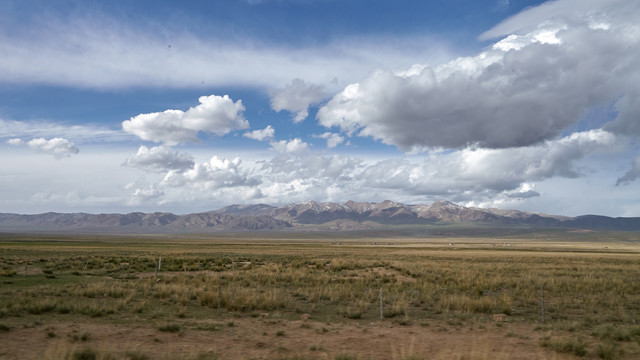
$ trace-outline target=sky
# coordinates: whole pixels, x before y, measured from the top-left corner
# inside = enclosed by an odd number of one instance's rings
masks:
[[[0,0],[0,212],[33,214],[47,212],[123,213],[164,211],[180,214],[214,210],[230,204],[284,204],[309,200],[338,202],[391,200],[411,204],[446,200],[465,206],[502,208],[562,215],[640,216],[640,22],[640,0],[395,0],[266,0],[186,1]]]

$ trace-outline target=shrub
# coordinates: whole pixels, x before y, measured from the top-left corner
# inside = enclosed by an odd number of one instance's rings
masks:
[[[162,326],[161,325],[158,329],[161,331],[166,332],[179,332],[181,329],[180,325],[176,324],[167,324]]]
[[[73,360],[96,360],[98,356],[97,352],[89,348],[83,348],[85,349],[75,351],[72,356]]]

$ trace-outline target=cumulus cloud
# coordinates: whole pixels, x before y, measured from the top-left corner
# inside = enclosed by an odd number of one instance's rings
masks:
[[[162,198],[165,194],[164,190],[159,189],[157,185],[150,185],[148,186],[135,188],[127,204],[135,206],[143,204],[150,201],[156,200]],[[133,184],[129,184],[132,186],[127,186],[127,188],[133,187]]]
[[[226,187],[255,186],[260,184],[260,178],[251,176],[248,171],[242,169],[241,166],[242,161],[238,158],[231,160],[213,156],[208,162],[196,164],[192,169],[182,172],[173,170],[169,171],[161,183],[162,186],[177,187],[183,186],[205,190],[213,190]]]
[[[640,178],[640,156],[635,158],[632,162],[631,167],[623,176],[617,179],[616,186],[622,185],[626,185]]]
[[[227,95],[221,96],[212,95],[199,97],[200,104],[185,111],[177,110],[166,110],[162,112],[143,114],[138,115],[122,123],[123,130],[139,137],[144,140],[164,143],[168,145],[174,145],[187,142],[195,142],[199,141],[197,136],[199,132],[209,133],[220,136],[224,135],[233,130],[249,128],[249,124],[242,114],[245,109],[241,100],[235,102]]]
[[[373,161],[341,155],[322,156],[312,152],[297,155],[280,154],[269,160],[262,162],[258,173],[262,181],[260,188],[265,197],[265,201],[282,198],[303,200],[311,198],[320,200],[339,199],[381,200],[388,198],[412,202],[425,201],[444,198],[465,203],[485,203],[490,200],[495,203],[496,199],[504,199],[513,202],[542,196],[535,188],[534,183],[557,177],[574,178],[583,176],[591,171],[580,162],[591,154],[609,152],[619,140],[615,135],[602,130],[591,130],[573,134],[557,140],[546,141],[541,144],[513,149],[466,149],[413,157],[402,157]]]
[[[326,139],[327,143],[327,148],[334,148],[345,141],[345,138],[339,134],[335,133],[327,132],[324,133],[319,135],[313,135],[318,138]]]
[[[467,148],[460,150],[436,152],[418,156],[402,156],[380,160],[355,157],[338,154],[327,156],[311,150],[295,153],[280,152],[269,158],[251,161],[246,165],[239,158],[227,159],[215,156],[186,170],[170,170],[158,184],[134,184],[131,204],[141,204],[153,201],[164,206],[183,206],[188,203],[201,209],[211,205],[259,201],[269,203],[303,201],[309,199],[340,202],[350,199],[365,201],[380,201],[388,198],[411,203],[446,199],[469,205],[491,206],[513,204],[543,196],[535,187],[535,183],[559,177],[571,179],[591,174],[587,157],[593,154],[607,154],[620,148],[621,139],[613,134],[599,129],[575,133],[561,138],[526,147],[506,149]]]
[[[25,145],[35,150],[53,155],[55,158],[59,159],[69,157],[78,153],[79,149],[74,144],[68,140],[63,138],[51,138],[53,139],[37,138],[25,142],[18,138],[14,138],[7,141],[8,144],[16,146]]]
[[[272,92],[271,97],[271,105],[272,109],[278,112],[285,110],[294,113],[293,121],[297,123],[302,121],[308,117],[308,109],[310,105],[317,103],[326,96],[324,86],[311,83],[306,83],[300,79],[295,79],[285,87]]]
[[[566,23],[581,22],[585,21],[593,27],[607,23],[608,17],[613,16],[622,16],[627,19],[632,18],[632,14],[627,13],[628,9],[633,9],[634,5],[628,6],[623,3],[630,3],[625,0],[563,0],[559,1],[548,1],[537,6],[529,8],[513,16],[488,30],[479,36],[479,40],[487,40],[511,34],[519,34],[526,33],[541,27],[550,26],[558,22]],[[595,11],[595,9],[603,10],[607,11]]]
[[[261,171],[263,182],[261,189],[265,201],[280,202],[284,199],[288,201],[302,201],[312,199],[318,199],[324,201],[336,201],[341,202],[347,199],[356,199],[366,193],[360,186],[362,182],[358,177],[365,165],[363,159],[339,155],[324,156],[309,152],[302,154],[279,154],[270,160],[262,162]]]
[[[129,157],[123,164],[123,166],[135,167],[147,171],[167,171],[171,170],[182,171],[192,168],[194,164],[193,158],[189,155],[185,153],[180,153],[166,146],[160,146],[149,148],[145,146],[140,146],[137,152]]]
[[[366,185],[371,187],[400,190],[417,195],[439,195],[466,194],[466,201],[478,196],[492,196],[499,193],[516,190],[524,183],[543,180],[554,177],[576,178],[584,174],[576,163],[591,153],[609,150],[616,142],[616,137],[612,134],[599,129],[585,132],[576,133],[564,138],[539,145],[514,149],[465,149],[427,158],[421,163],[414,163],[404,159],[394,159],[384,160],[366,168],[362,175],[366,181]]]
[[[300,138],[296,138],[288,141],[286,140],[274,141],[270,142],[271,148],[278,152],[283,153],[301,153],[307,151],[309,147],[308,143],[304,142]]]
[[[539,192],[535,190],[535,184],[524,182],[518,189],[512,192],[506,192],[505,194],[508,198],[517,199],[527,199],[542,196]]]
[[[263,162],[262,168],[266,173],[265,177],[278,182],[290,182],[297,179],[303,180],[322,179],[330,179],[333,181],[342,181],[352,179],[358,169],[362,169],[364,159],[338,155],[326,156],[310,153],[300,155],[281,154],[267,161]]]
[[[275,131],[270,124],[265,128],[260,130],[256,130],[244,133],[243,136],[246,137],[256,140],[261,141],[268,140],[273,138],[275,134]]]
[[[460,149],[470,146],[492,148],[525,147],[558,137],[565,129],[577,122],[593,106],[609,106],[617,101],[618,116],[607,129],[620,133],[640,133],[637,117],[640,113],[637,107],[640,60],[640,27],[636,20],[640,15],[640,9],[632,2],[588,1],[592,5],[597,5],[600,16],[595,20],[593,8],[578,5],[572,14],[561,12],[557,15],[548,11],[544,23],[537,14],[539,7],[527,10],[517,16],[528,21],[531,14],[531,26],[522,27],[522,34],[512,34],[476,56],[459,58],[439,66],[417,65],[404,72],[378,70],[360,82],[349,85],[319,110],[317,117],[320,124],[326,127],[336,127],[346,134],[373,138],[407,151],[420,147]],[[506,34],[515,27],[499,25],[484,37]],[[569,0],[552,2],[564,8],[577,1]]]

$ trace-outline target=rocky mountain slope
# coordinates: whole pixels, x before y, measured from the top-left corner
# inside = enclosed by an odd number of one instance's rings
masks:
[[[426,204],[408,205],[387,200],[379,203],[347,201],[343,204],[309,201],[278,206],[261,204],[228,206],[215,211],[182,215],[167,213],[93,214],[81,213],[47,213],[34,215],[0,214],[0,231],[64,231],[123,232],[139,233],[143,232],[192,233],[217,231],[292,230],[352,230],[378,228],[395,225],[481,224],[498,227],[573,228],[640,231],[640,218],[614,218],[592,215],[569,217],[523,212],[515,210],[489,209],[466,207],[443,201]]]

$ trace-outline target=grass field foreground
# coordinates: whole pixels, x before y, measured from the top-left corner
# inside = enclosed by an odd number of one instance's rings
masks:
[[[640,270],[640,246],[628,241],[578,243],[535,239],[306,239],[248,239],[237,236],[179,237],[55,237],[3,235],[0,240],[0,339],[4,339],[0,358],[130,359],[181,358],[206,359],[246,358],[289,359],[346,359],[511,358],[518,353],[523,358],[574,358],[631,359],[640,356]]]

